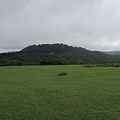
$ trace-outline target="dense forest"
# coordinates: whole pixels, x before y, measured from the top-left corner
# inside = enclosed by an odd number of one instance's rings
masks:
[[[18,52],[6,53],[1,53],[0,56],[0,66],[21,65],[19,66],[24,65],[59,65],[76,64],[97,64],[114,63],[120,63],[120,56],[118,55],[109,55],[102,53],[98,51],[90,51],[80,47],[76,47],[70,46],[63,44],[43,44],[39,45],[32,45],[25,48]]]

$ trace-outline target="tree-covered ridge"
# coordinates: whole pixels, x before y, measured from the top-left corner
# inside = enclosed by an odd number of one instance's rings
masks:
[[[80,47],[74,47],[63,44],[42,44],[40,45],[32,45],[25,48],[18,52],[10,53],[4,53],[0,54],[0,63],[1,67],[3,65],[55,65],[72,64],[95,64],[112,63],[120,63],[120,57],[118,56],[113,56],[107,55],[103,53],[96,51],[90,51]]]
[[[71,50],[74,50],[75,48],[71,46],[66,45],[61,43],[62,44],[47,44],[35,45],[29,46],[23,49],[21,52],[32,53],[51,53],[58,54],[67,52]]]

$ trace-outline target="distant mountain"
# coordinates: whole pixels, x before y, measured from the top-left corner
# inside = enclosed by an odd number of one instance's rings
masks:
[[[76,47],[70,46],[63,44],[42,44],[40,45],[32,45],[25,48],[18,52],[10,53],[6,53],[0,54],[0,65],[49,65],[47,64],[51,65],[56,64],[54,65],[73,64],[93,64],[114,63],[120,63],[120,56],[112,56],[105,54],[101,52],[95,51],[90,51],[80,47]]]
[[[104,51],[103,53],[110,55],[120,55],[120,51]]]

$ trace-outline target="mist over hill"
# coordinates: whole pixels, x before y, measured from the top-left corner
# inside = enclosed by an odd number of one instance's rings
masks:
[[[103,53],[110,55],[120,55],[120,51],[104,51]]]
[[[120,63],[120,56],[114,56],[108,55],[98,51],[92,51],[79,47],[67,46],[69,45],[64,44],[60,43],[62,44],[55,43],[57,44],[50,44],[32,45],[27,47],[18,52],[8,53],[4,53],[0,54],[0,63],[1,67],[3,65],[56,65],[73,64],[96,64],[113,63]]]

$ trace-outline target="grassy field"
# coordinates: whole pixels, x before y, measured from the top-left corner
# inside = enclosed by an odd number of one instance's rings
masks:
[[[0,67],[0,120],[120,120],[120,67],[113,68],[115,67],[94,67],[88,68],[82,67],[78,65],[73,65],[69,66],[33,66],[11,67]],[[57,76],[61,72],[67,72],[67,76]]]

